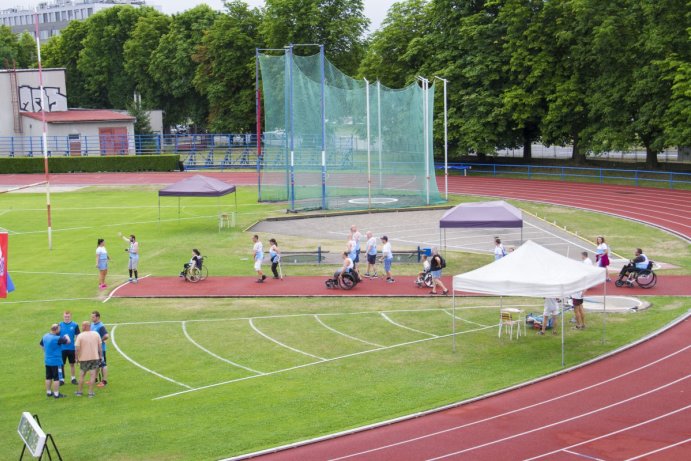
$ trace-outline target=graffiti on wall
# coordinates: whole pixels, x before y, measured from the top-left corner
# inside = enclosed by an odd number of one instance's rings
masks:
[[[19,94],[20,110],[27,112],[41,112],[41,92],[40,87],[34,87],[27,85],[21,85],[19,88]],[[44,87],[44,99],[47,112],[63,111],[67,111],[67,99],[66,95],[62,93],[60,87]]]

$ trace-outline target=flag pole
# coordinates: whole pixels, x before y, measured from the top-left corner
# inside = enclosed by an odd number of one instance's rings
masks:
[[[39,76],[40,98],[41,111],[42,131],[42,141],[44,164],[44,169],[46,184],[47,229],[48,241],[48,249],[52,251],[52,224],[51,213],[50,190],[50,180],[47,143],[47,127],[45,107],[45,94],[43,80],[39,27],[39,21],[37,9],[34,9],[34,18],[35,36],[37,51],[38,68]]]

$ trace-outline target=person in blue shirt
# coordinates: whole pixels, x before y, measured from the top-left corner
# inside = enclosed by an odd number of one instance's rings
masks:
[[[45,379],[46,393],[47,397],[62,398],[67,396],[59,392],[62,361],[61,348],[62,344],[69,343],[70,339],[67,335],[60,336],[60,328],[58,324],[53,324],[49,332],[42,337],[40,344],[44,351]]]
[[[71,311],[65,311],[63,314],[63,321],[59,323],[59,327],[61,334],[69,336],[70,342],[62,345],[62,364],[64,365],[69,361],[71,373],[71,383],[75,385],[77,384],[75,369],[75,338],[80,332],[79,325],[71,320]],[[61,380],[60,385],[64,385],[64,374]]]
[[[97,332],[101,337],[102,343],[102,347],[103,359],[100,365],[102,375],[102,379],[97,385],[97,387],[105,387],[107,384],[107,375],[106,342],[109,337],[108,333],[105,327],[101,321],[101,317],[99,311],[93,311],[91,315],[91,331]]]

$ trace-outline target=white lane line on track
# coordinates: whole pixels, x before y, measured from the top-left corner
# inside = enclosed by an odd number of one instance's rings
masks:
[[[367,354],[416,344],[446,338],[453,336],[453,333],[432,338],[426,338],[392,345],[353,353],[318,361],[311,362],[283,369],[276,370],[271,372],[267,372],[263,375],[255,375],[217,383],[161,396],[155,398],[152,400],[159,400],[168,398],[197,391],[220,386],[257,378],[264,377],[322,364],[359,356]],[[456,335],[467,334],[485,330],[488,328],[480,328],[461,332],[457,332]]]
[[[292,347],[281,342],[264,333],[260,330],[254,325],[253,319],[249,319],[249,323],[253,330],[265,338],[271,341],[280,346],[298,353],[304,355],[323,361],[328,360],[324,358],[316,355],[314,355],[309,353]]]
[[[379,345],[381,344],[374,343],[355,337],[335,329],[326,324],[320,319],[318,314],[315,314],[314,317],[317,321],[319,323],[324,327],[329,330],[335,333],[343,336],[350,339],[380,348],[385,346]]]
[[[432,458],[428,458],[427,461],[436,461],[468,452],[514,439],[537,432],[601,412],[632,401],[665,389],[673,385],[681,382],[691,377],[691,374],[636,395],[593,410],[525,431],[485,443]],[[629,427],[632,428],[670,415],[691,407],[691,404],[682,409],[678,409],[669,413]],[[523,461],[530,461],[562,451],[562,449],[530,458]],[[623,431],[619,430],[606,435],[591,440],[596,440],[603,437]],[[566,448],[573,448],[584,443],[579,443]]]
[[[691,442],[691,437],[684,440],[670,445],[668,445],[655,450],[650,451],[628,459],[625,461],[632,461],[640,459],[675,447]]]
[[[577,447],[621,433],[650,423],[687,410],[691,408],[691,404],[686,406],[638,423],[607,433],[567,447],[569,449]],[[559,450],[555,450],[551,452],[542,454],[525,460],[523,461],[529,461],[542,458],[562,451],[566,451],[566,449],[561,449]],[[675,382],[688,378],[688,376],[676,381]],[[645,455],[638,455],[635,459]],[[637,398],[638,397],[633,397],[630,399]],[[683,443],[691,439],[687,439]],[[594,411],[600,411],[599,409]],[[653,392],[654,390],[648,391]]]
[[[137,362],[132,359],[121,350],[116,341],[115,333],[118,326],[114,326],[111,330],[110,335],[110,339],[112,344],[118,352],[120,354],[128,361],[137,367],[160,378],[188,389],[192,389],[192,387],[183,383],[177,381],[171,378],[167,377],[144,366]]]
[[[405,329],[435,338],[439,337],[440,336],[434,334],[415,329],[398,323],[394,321],[388,316],[384,313],[383,312],[379,314],[385,319],[385,320],[398,327]]]
[[[689,345],[665,356],[634,369],[613,377],[572,391],[561,395],[532,404],[485,418],[460,425],[433,432],[379,447],[334,458],[332,461],[345,459],[357,456],[371,453],[433,437],[497,419],[506,416],[524,411],[533,409],[595,388],[627,376],[650,367],[684,352],[689,349],[691,345]]]
[[[590,456],[580,453],[568,450],[562,450],[565,452],[573,455],[578,457],[592,460],[597,461],[606,461],[606,460],[599,458]]]
[[[229,364],[234,366],[259,375],[264,375],[265,373],[239,364],[224,358],[218,355],[207,349],[195,341],[189,334],[186,327],[186,321],[181,321],[182,329],[185,336],[191,343],[203,351],[215,358]]]
[[[125,282],[118,286],[110,292],[108,296],[102,301],[102,303],[106,303],[107,302],[112,298],[115,293],[123,287],[131,283],[131,282],[127,281],[129,282]],[[153,274],[148,274],[144,276],[139,278],[141,280],[149,277]]]

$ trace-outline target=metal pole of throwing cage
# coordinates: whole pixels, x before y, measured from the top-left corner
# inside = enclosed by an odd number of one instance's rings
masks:
[[[366,122],[367,126],[366,130],[367,138],[367,164],[368,202],[368,208],[371,208],[371,152],[370,113],[370,106],[369,83],[365,77],[364,81],[366,86],[366,93],[365,91],[366,99]]]

